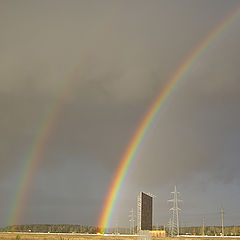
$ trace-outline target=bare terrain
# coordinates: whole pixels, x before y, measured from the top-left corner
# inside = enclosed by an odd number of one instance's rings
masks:
[[[0,233],[0,240],[137,240],[137,236],[113,236],[93,235],[84,235],[64,234],[41,234],[35,233],[37,234],[19,233]],[[164,237],[153,237],[153,240],[204,240],[202,239],[209,240],[229,240],[240,239],[240,235],[239,237],[215,237],[207,236],[203,238],[201,237],[180,237],[174,238]]]
[[[92,239],[95,240],[119,240],[117,239],[126,240],[132,240],[137,239],[137,237],[131,236],[113,236],[93,235],[84,235],[64,234],[41,234],[35,233],[37,234],[19,233],[0,233],[0,240],[88,240]]]

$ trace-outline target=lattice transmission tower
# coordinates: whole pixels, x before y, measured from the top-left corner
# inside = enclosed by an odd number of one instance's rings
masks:
[[[133,234],[134,236],[135,232],[135,226],[134,222],[135,222],[134,216],[134,212],[133,207],[130,212],[129,219],[130,234]]]
[[[179,192],[177,192],[177,189],[175,185],[174,190],[174,191],[170,193],[173,194],[173,199],[168,200],[170,203],[171,201],[173,205],[172,208],[170,208],[171,215],[169,223],[170,223],[169,230],[170,228],[170,237],[179,236],[180,232],[179,231],[179,212],[181,209],[179,207],[179,202],[183,201],[178,198]]]

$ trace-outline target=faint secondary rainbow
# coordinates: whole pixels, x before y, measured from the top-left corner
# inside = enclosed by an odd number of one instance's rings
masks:
[[[70,82],[67,82],[59,92],[58,96],[52,104],[48,107],[46,111],[34,140],[31,146],[30,151],[24,160],[21,169],[19,170],[20,176],[17,184],[16,191],[12,199],[9,210],[8,217],[6,221],[7,226],[20,223],[22,215],[23,215],[26,203],[29,190],[38,167],[43,158],[44,153],[46,149],[48,141],[54,129],[56,128],[58,119],[65,101],[70,92],[71,88]],[[73,73],[75,76],[78,69],[77,69]]]
[[[38,164],[41,160],[45,150],[47,142],[55,123],[57,119],[58,114],[60,105],[57,105],[53,115],[52,109],[48,110],[48,112],[43,121],[43,126],[39,130],[33,142],[30,153],[28,155],[25,160],[21,170],[20,169],[21,175],[18,181],[17,190],[13,199],[11,210],[8,217],[7,221],[7,225],[17,224],[23,212],[24,204],[26,200],[27,195],[27,191],[28,191],[34,174],[35,174]]]
[[[183,77],[193,64],[207,48],[217,37],[225,28],[231,24],[238,15],[240,11],[240,6],[229,15],[215,28],[206,37],[190,54],[178,68],[156,98],[144,116],[142,120],[136,130],[132,138],[128,144],[126,149],[120,161],[119,165],[109,189],[106,199],[104,203],[98,225],[103,233],[106,231],[109,225],[118,196],[124,180],[128,171],[141,144],[146,134],[157,115],[163,105],[178,83]]]

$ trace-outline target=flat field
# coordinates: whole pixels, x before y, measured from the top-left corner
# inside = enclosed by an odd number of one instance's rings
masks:
[[[94,235],[84,235],[64,234],[31,234],[25,233],[27,234],[21,233],[0,233],[0,240],[137,240],[137,237],[131,236],[112,236]]]
[[[31,234],[25,233],[27,234],[21,233],[0,233],[0,240],[137,240],[137,236],[113,236],[93,235],[84,235],[64,234]],[[240,235],[239,238],[233,237],[234,238],[228,237],[212,237],[208,236],[208,237],[201,238],[203,237],[180,237],[174,238],[162,237],[156,238],[158,237],[153,237],[153,240],[240,240]]]

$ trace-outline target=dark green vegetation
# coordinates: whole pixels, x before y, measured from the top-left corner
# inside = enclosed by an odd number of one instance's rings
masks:
[[[83,235],[79,236],[75,235],[67,235],[47,234],[26,234],[6,233],[0,233],[0,240],[135,240],[139,239],[135,236],[113,236],[93,235]],[[174,238],[166,237],[162,237],[156,238],[158,237],[153,237],[153,240],[192,240],[194,239],[192,238],[180,237]],[[208,240],[236,240],[236,238],[232,238],[230,237],[226,238],[222,237],[208,237],[203,239]],[[204,238],[197,237],[193,240],[201,240]]]
[[[180,235],[203,235],[203,227],[201,226],[193,226],[189,227],[180,227]],[[220,235],[222,232],[222,227],[220,226],[205,226],[204,229],[204,234],[210,236],[220,236]],[[240,236],[240,226],[225,226],[224,229],[224,235],[229,236]],[[158,227],[153,227],[153,230],[162,230],[165,228],[162,226]],[[168,231],[168,229],[165,230]]]
[[[28,234],[4,233],[0,233],[0,240],[135,240],[138,238],[134,237],[127,237],[129,236],[121,237],[110,236],[96,235],[67,235],[47,234]]]
[[[184,227],[180,228],[180,234],[182,235],[189,234],[189,233],[193,235],[202,235],[203,233],[203,228],[202,226],[199,226],[195,227]],[[206,235],[213,236],[218,235],[218,236],[220,235],[222,231],[222,227],[218,226],[206,226],[204,229],[205,236]],[[240,236],[240,226],[228,226],[224,227],[224,235],[230,236],[234,236],[235,235]]]
[[[91,226],[74,225],[64,224],[58,224],[54,225],[46,224],[26,224],[24,225],[18,225],[8,226],[4,228],[1,229],[1,232],[36,232],[49,233],[47,232],[54,233],[85,233],[94,234],[98,232],[99,230],[97,227]]]
[[[26,224],[24,225],[16,225],[10,226],[0,229],[2,233],[3,232],[29,232],[36,233],[40,232],[45,233],[82,233],[95,234],[99,232],[99,228],[98,228],[94,226],[72,225],[68,224],[57,224],[53,225],[47,224]],[[180,234],[183,235],[189,234],[194,235],[202,235],[203,231],[203,228],[200,226],[196,226],[194,227],[184,227],[180,228]],[[204,228],[205,235],[213,236],[218,235],[222,232],[222,228],[219,226],[207,226]],[[228,226],[224,227],[224,234],[230,236],[236,236],[234,235],[240,236],[240,226]],[[108,233],[115,233],[117,232],[123,234],[129,234],[130,230],[127,228],[119,228],[117,229],[109,229]],[[163,230],[163,226],[161,226],[157,228],[153,226],[153,230]]]

